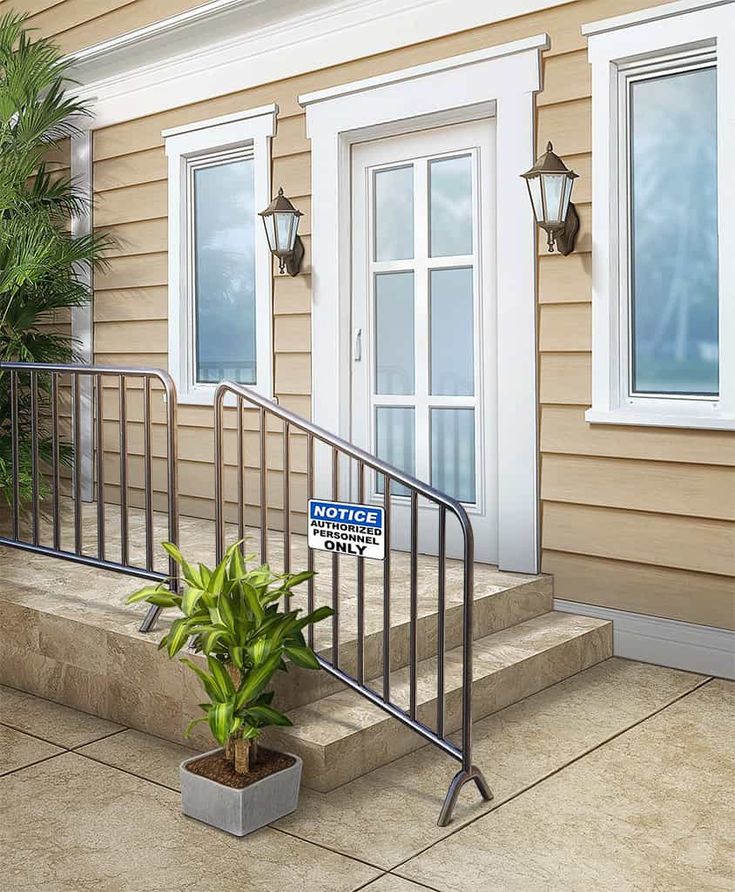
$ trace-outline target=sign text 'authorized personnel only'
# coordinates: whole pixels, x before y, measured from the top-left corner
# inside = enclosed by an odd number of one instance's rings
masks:
[[[330,552],[374,559],[383,560],[385,555],[384,528],[384,509],[377,506],[311,499],[308,503],[308,547]]]

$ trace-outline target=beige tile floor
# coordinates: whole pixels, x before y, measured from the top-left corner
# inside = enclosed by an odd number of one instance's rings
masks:
[[[454,766],[428,746],[328,794],[303,792],[298,812],[244,840],[237,840],[180,816],[177,788],[177,764],[188,751],[169,743],[0,686],[0,889],[66,892],[148,890],[268,890],[414,892],[574,890],[653,892],[735,890],[735,684],[644,664],[612,659],[476,723],[476,757],[495,791],[495,800],[481,807],[468,789],[450,828],[436,828],[437,809]]]

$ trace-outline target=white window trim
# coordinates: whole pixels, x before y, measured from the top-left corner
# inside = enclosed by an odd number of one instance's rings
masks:
[[[536,265],[536,234],[524,184],[519,175],[534,162],[534,93],[540,89],[541,73],[540,52],[548,47],[548,36],[544,34],[299,97],[307,112],[307,132],[312,144],[312,264],[314,271],[312,299],[312,406],[315,422],[348,438],[350,433],[350,301],[339,297],[350,295],[350,147],[355,142],[492,116],[497,121],[497,265],[496,269],[498,396],[498,555],[501,568],[535,573],[539,565],[535,275]]]
[[[735,93],[735,4],[730,0],[680,0],[676,2],[584,26],[583,31],[589,38],[589,56],[592,67],[593,118],[592,123],[593,190],[592,309],[592,406],[585,415],[588,422],[692,428],[735,429],[735,252],[731,251],[735,240],[735,172],[730,161],[735,155],[735,117],[732,112],[732,97]],[[626,324],[628,295],[625,271],[625,203],[621,138],[621,83],[632,66],[697,50],[716,55],[718,74],[718,223],[719,255],[720,393],[718,398],[629,396],[627,383],[627,359],[628,339]]]
[[[270,142],[275,133],[278,106],[270,105],[162,131],[168,163],[168,331],[169,369],[177,385],[179,402],[183,404],[212,405],[216,385],[196,383],[194,379],[194,347],[190,323],[193,298],[188,284],[189,252],[188,162],[192,159],[252,145],[254,161],[254,192],[255,208],[265,208],[271,200],[270,156]],[[263,227],[255,225],[256,354],[257,380],[253,388],[270,398],[273,390],[272,331],[272,268],[271,257]]]

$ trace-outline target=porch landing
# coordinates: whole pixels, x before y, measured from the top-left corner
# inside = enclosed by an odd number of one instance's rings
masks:
[[[0,682],[101,717],[181,743],[188,719],[197,716],[201,695],[194,674],[155,649],[168,624],[165,613],[151,634],[137,631],[146,607],[125,608],[123,599],[141,583],[134,578],[0,546]],[[606,622],[552,612],[553,590],[551,577],[505,573],[488,564],[475,565],[475,718],[483,717],[611,656],[611,626]],[[306,784],[317,790],[329,790],[423,745],[423,740],[326,674],[295,669],[279,676],[276,687],[279,706],[292,711],[296,727],[272,736],[272,741],[304,757]],[[436,633],[435,557],[419,556],[418,716],[429,723],[435,709]],[[391,575],[391,688],[399,704],[407,697],[409,555],[393,551]],[[446,722],[449,732],[458,728],[460,715],[461,563],[447,561]],[[365,561],[365,677],[377,679],[382,671],[383,583],[381,563]],[[353,672],[356,660],[355,561],[340,559],[340,667]],[[214,524],[208,520],[181,517],[180,542],[185,554],[211,564],[214,550]],[[315,553],[315,604],[331,603],[331,556]],[[114,559],[120,543],[116,506],[108,506],[106,529],[108,556]],[[268,559],[277,571],[283,566],[282,533],[268,533]],[[292,569],[306,568],[305,537],[292,535]],[[84,511],[83,539],[91,554],[95,540],[94,507]],[[130,509],[131,542],[143,543],[144,513]],[[316,649],[329,658],[327,623],[316,630]],[[207,731],[200,727],[188,744],[201,748],[212,745]],[[165,515],[154,515],[154,541],[166,539]],[[63,545],[71,547],[71,517],[66,517]],[[131,546],[131,559],[143,562],[143,549]],[[227,542],[237,539],[236,526],[227,525]],[[257,551],[260,531],[251,528],[248,532]],[[305,585],[294,601],[306,598]],[[44,525],[40,541],[50,538]],[[162,552],[156,566],[164,567]]]

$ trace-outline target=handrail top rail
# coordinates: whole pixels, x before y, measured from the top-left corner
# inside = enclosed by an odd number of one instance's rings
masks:
[[[68,364],[33,362],[11,361],[0,361],[0,370],[37,371],[64,373],[105,374],[129,377],[157,377],[167,389],[175,388],[175,384],[169,372],[161,368],[149,367],[132,367],[82,364],[76,363]]]
[[[248,399],[259,407],[273,414],[297,428],[313,436],[325,444],[336,448],[374,470],[404,485],[436,503],[450,510],[457,518],[468,541],[473,542],[473,532],[471,522],[464,506],[457,500],[415,477],[406,473],[344,439],[309,421],[253,390],[235,382],[224,380],[218,384],[215,393],[215,408],[221,408],[226,393],[230,392]]]

